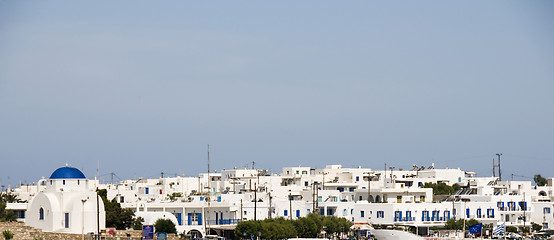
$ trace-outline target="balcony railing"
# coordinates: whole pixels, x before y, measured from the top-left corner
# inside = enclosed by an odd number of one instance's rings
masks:
[[[238,219],[219,219],[217,220],[209,220],[208,219],[207,224],[212,225],[232,225],[237,224],[242,220]]]

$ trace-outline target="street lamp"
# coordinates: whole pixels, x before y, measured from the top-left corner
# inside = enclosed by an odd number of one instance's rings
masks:
[[[84,205],[87,200],[88,199],[81,199],[82,205],[82,224],[81,222],[82,228],[82,240],[84,240],[84,218],[85,220],[84,215]]]

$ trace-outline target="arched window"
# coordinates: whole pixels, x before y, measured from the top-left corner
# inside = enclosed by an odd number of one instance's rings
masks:
[[[41,207],[39,210],[39,220],[44,220],[44,209]]]
[[[544,191],[540,191],[539,194],[539,196],[547,196],[546,192]]]

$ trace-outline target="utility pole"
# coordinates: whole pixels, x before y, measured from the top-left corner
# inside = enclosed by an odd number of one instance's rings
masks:
[[[496,155],[498,158],[498,173],[500,181],[502,181],[501,174],[501,159],[502,153],[497,153]]]
[[[290,190],[289,191],[289,211],[290,211],[289,215],[289,219],[293,220],[292,219],[292,198]]]
[[[271,199],[272,201],[271,192],[268,193],[269,201],[269,217],[271,220],[272,216],[272,206]]]
[[[368,188],[367,199],[368,203],[370,203],[370,191],[371,187],[370,189],[371,177],[371,172],[368,172],[368,183],[367,190]]]
[[[316,183],[316,209],[320,208],[319,207],[319,183],[316,182],[315,185]],[[319,216],[319,213],[318,214]]]
[[[323,170],[322,179],[322,190],[324,190],[325,176],[326,174]]]
[[[255,182],[254,197],[254,221],[258,220],[257,219],[257,185]]]
[[[240,219],[242,222],[243,218],[243,201],[241,198],[240,203],[240,213],[241,219]]]
[[[527,205],[525,198],[525,191],[523,194],[523,203],[522,205],[524,206],[520,206],[523,208],[523,214],[524,212],[523,219],[523,228],[525,231],[526,213],[526,207],[527,209],[526,205]]]
[[[386,173],[387,165],[385,162],[384,167],[385,170],[384,171],[383,179],[386,180]]]
[[[211,180],[210,175],[210,147],[208,143],[207,148],[207,166],[208,172],[207,174],[208,180],[207,184],[208,188],[208,210],[204,212],[205,217],[204,217],[206,224],[205,223],[206,231],[206,235],[208,235],[210,234],[209,223],[209,211],[211,203],[211,189],[210,184]],[[207,215],[206,213],[207,211]]]
[[[164,172],[161,172],[161,179],[165,178],[164,177]],[[112,181],[113,181],[113,180],[112,179]]]
[[[496,168],[495,162],[495,158],[492,159],[493,163],[493,178],[497,176],[494,175],[496,175],[496,171],[495,166]]]
[[[96,189],[96,202],[97,218],[97,239],[100,240],[100,229],[99,222],[100,224],[99,215],[100,217],[99,210],[99,203],[98,186]]]
[[[315,206],[316,202],[315,199],[316,201],[315,194],[315,182],[312,182],[312,212],[315,212]]]
[[[112,172],[110,173],[111,177],[111,183],[113,186],[114,173]]]

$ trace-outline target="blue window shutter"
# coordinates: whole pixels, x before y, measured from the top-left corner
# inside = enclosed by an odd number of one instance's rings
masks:
[[[296,210],[296,217],[300,217],[300,210]]]
[[[202,225],[202,214],[201,213],[197,213],[198,215],[198,225]]]
[[[177,213],[177,217],[178,225],[182,225],[182,214],[181,213]]]
[[[188,225],[192,225],[192,213],[188,213]]]
[[[288,216],[288,210],[284,210],[284,216]]]

